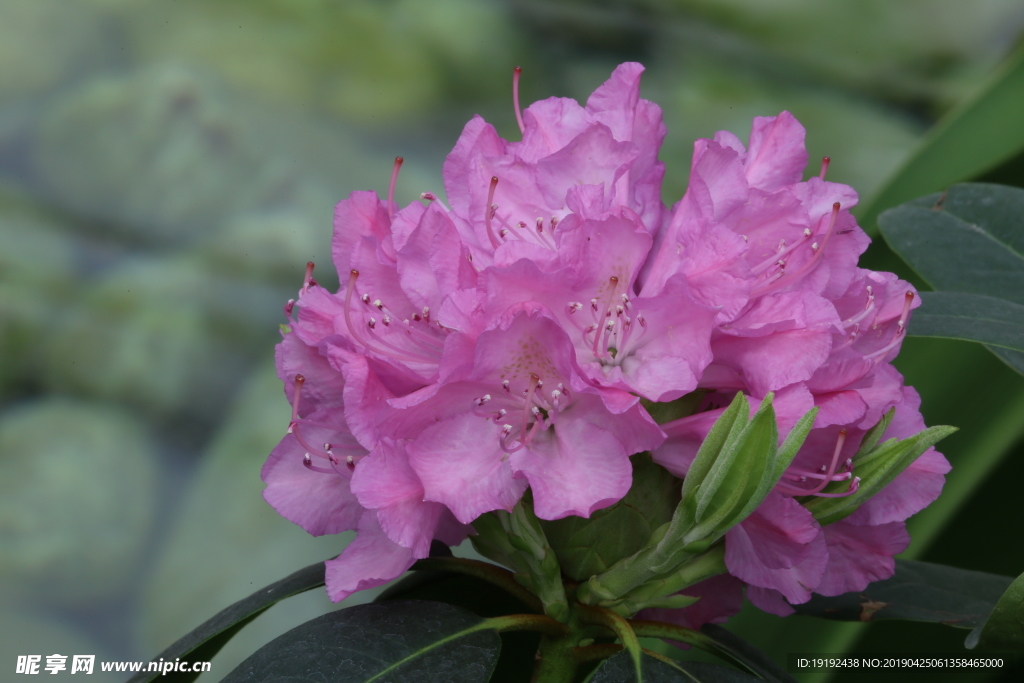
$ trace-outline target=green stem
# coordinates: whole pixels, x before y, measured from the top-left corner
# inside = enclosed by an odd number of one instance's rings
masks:
[[[606,659],[622,651],[623,645],[611,643],[613,644],[593,644],[588,646],[578,647],[574,647],[572,651],[575,661],[580,664]]]
[[[652,579],[629,592],[619,600],[605,606],[613,607],[621,604],[630,615],[650,606],[657,606],[660,600],[711,577],[727,572],[724,560],[725,551],[724,543],[719,543],[700,555],[692,558],[668,575]]]
[[[625,649],[629,651],[637,671],[641,671],[641,648],[637,635],[630,624],[626,619],[610,610],[602,607],[585,605],[577,603],[577,613],[582,623],[598,624],[607,628],[616,635]]]
[[[541,640],[536,657],[536,663],[531,680],[532,683],[570,683],[574,679],[577,668],[577,662],[574,656],[574,642],[578,639],[571,631],[568,636],[556,637],[544,636]]]
[[[429,570],[446,571],[475,577],[488,582],[510,593],[530,609],[539,613],[543,613],[543,606],[537,596],[525,588],[516,581],[512,573],[505,569],[489,563],[465,558],[449,557],[438,557],[420,559],[412,566],[411,570]]]
[[[566,625],[542,614],[514,614],[490,618],[485,621],[487,628],[492,628],[500,632],[529,631],[542,633],[548,636],[565,637],[570,635],[570,630]]]

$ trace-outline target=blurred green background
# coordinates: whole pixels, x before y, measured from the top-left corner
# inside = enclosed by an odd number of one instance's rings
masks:
[[[339,553],[348,538],[313,538],[276,515],[260,498],[259,466],[286,428],[289,412],[271,363],[283,304],[300,285],[305,261],[316,260],[321,284],[337,286],[328,260],[333,204],[355,189],[386,190],[393,156],[405,157],[397,195],[404,204],[426,190],[441,192],[440,165],[468,117],[479,112],[508,137],[518,136],[510,95],[512,66],[523,66],[523,103],[555,95],[584,99],[623,60],[645,63],[644,96],[662,105],[669,132],[661,157],[667,164],[665,200],[672,204],[685,189],[692,141],[726,128],[745,138],[753,116],[791,110],[807,128],[811,159],[831,155],[830,179],[854,185],[863,198],[880,197],[862,216],[869,232],[878,210],[951,182],[981,177],[1024,186],[1024,70],[1005,63],[1024,33],[1024,5],[1018,0],[637,0],[150,0],[0,0],[0,633],[0,666],[13,667],[16,654],[96,654],[99,659],[146,659],[225,605],[304,565]],[[1024,380],[980,347],[964,343],[910,339],[897,365],[922,393],[926,421],[962,427],[942,448],[955,466],[943,498],[912,521],[912,557],[1014,576],[1024,570],[1024,521],[1018,502],[1024,474]],[[958,652],[965,633],[942,627],[894,624],[850,625],[794,617],[782,620],[747,610],[731,623],[744,635],[782,660],[787,652]],[[255,648],[290,627],[333,608],[320,590],[279,605],[244,630],[217,658],[203,681],[216,681]],[[865,264],[913,276],[878,240]],[[955,680],[1020,680],[1006,671],[958,673]],[[914,680],[904,672],[875,680]]]

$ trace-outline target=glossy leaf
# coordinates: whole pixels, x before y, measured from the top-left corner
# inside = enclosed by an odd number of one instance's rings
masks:
[[[445,571],[424,570],[414,572],[389,586],[375,601],[380,602],[395,600],[418,600],[442,602],[464,608],[481,617],[491,617],[535,611],[535,605],[527,605],[496,585],[477,577]],[[501,632],[501,652],[490,683],[514,683],[525,680],[529,680],[540,639],[539,633],[525,631]]]
[[[986,648],[1024,650],[1024,574],[1017,577],[998,601],[986,622],[980,625],[969,635],[966,644],[971,649],[976,645]]]
[[[888,211],[878,219],[888,244],[923,278],[937,290],[985,295],[1024,305],[1024,229],[1020,226],[1024,209],[1024,189],[981,183],[954,185],[947,192],[922,198]],[[1007,346],[990,347],[990,351],[1019,373],[1024,374],[1024,353]],[[925,310],[919,310],[911,321],[911,334],[915,334],[915,318]],[[986,332],[1006,332],[1002,325]],[[999,320],[1003,321],[1011,313],[1004,313]]]
[[[884,210],[924,194],[937,191],[952,184],[973,178],[1020,153],[1024,148],[1024,127],[1020,124],[1024,103],[1024,45],[1022,45],[989,80],[975,97],[947,114],[932,130],[913,155],[860,212],[860,223],[873,233],[875,221]]]
[[[923,197],[885,212],[878,220],[888,244],[936,290],[973,293],[1005,299],[1024,305],[1024,231],[1021,218],[1024,213],[1024,189],[981,183],[953,185],[946,192]]]
[[[864,591],[848,593],[833,597],[814,595],[810,601],[794,607],[799,614],[844,621],[910,620],[940,623],[961,628],[974,628],[983,622],[1013,580],[1008,577],[924,562],[897,559],[895,574],[889,579],[870,584]]]
[[[588,679],[588,683],[748,683],[762,680],[749,674],[727,667],[700,662],[669,661],[665,658],[655,657],[645,653],[641,659],[642,670],[638,672],[628,652],[623,651],[603,661]]]
[[[226,608],[181,638],[152,660],[172,661],[178,658],[195,661],[209,661],[239,630],[277,602],[324,585],[324,562],[319,562],[302,569],[277,582],[258,591]],[[142,672],[131,678],[127,683],[145,683],[156,680],[172,683],[186,683],[194,680],[201,674],[190,672],[170,672],[166,675],[156,672]]]
[[[361,605],[333,612],[303,624],[279,637],[256,652],[223,679],[224,683],[250,683],[287,680],[315,680],[351,682],[397,680],[428,683],[443,680],[459,683],[482,683],[489,680],[500,652],[500,638],[485,620],[463,609],[442,603],[417,601],[394,601]]]
[[[1024,306],[1002,299],[988,296],[955,292],[922,292],[923,307],[915,312],[908,330],[908,335],[939,337],[979,342],[1024,353]]]

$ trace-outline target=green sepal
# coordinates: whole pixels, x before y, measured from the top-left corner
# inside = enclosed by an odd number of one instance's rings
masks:
[[[765,485],[770,480],[777,451],[778,435],[774,410],[771,404],[773,396],[768,393],[755,415],[739,434],[735,441],[729,439],[697,493],[696,522],[699,527],[708,528],[711,534],[722,534],[751,513],[760,503],[768,489]]]
[[[641,586],[673,575],[690,560],[706,551],[730,529],[751,514],[774,487],[799,450],[813,425],[817,409],[813,409],[801,418],[782,445],[778,447],[778,430],[770,392],[763,400],[757,412],[748,420],[750,409],[746,396],[739,392],[710,430],[684,479],[680,502],[668,526],[657,528],[644,548],[579,586],[577,596],[583,603],[611,605]],[[643,600],[669,595],[662,591],[658,596],[644,594]],[[679,590],[690,584],[678,585]]]
[[[711,577],[727,572],[724,560],[725,549],[723,543],[719,543],[707,551],[693,557],[666,575],[655,577],[630,591],[620,599],[599,603],[629,617],[645,608],[667,606],[674,601],[684,606],[696,601],[692,596],[679,595],[679,591]]]
[[[944,426],[935,426],[926,429],[913,436],[903,440],[889,439],[869,452],[865,452],[863,446],[854,459],[854,476],[861,478],[857,492],[845,497],[805,497],[801,502],[814,516],[820,525],[824,526],[840,520],[851,514],[865,501],[876,494],[891,482],[930,447],[956,431],[956,427]],[[828,493],[839,493],[850,489],[850,482],[834,482],[822,491]],[[877,436],[873,436],[874,444],[885,430],[876,426]]]
[[[556,555],[548,543],[542,527],[532,509],[532,498],[528,491],[510,512],[500,510],[485,514],[472,523],[478,534],[488,536],[478,544],[474,539],[474,545],[489,557],[483,550],[503,557],[503,564],[516,570],[515,580],[535,594],[541,600],[546,615],[562,622],[568,619],[569,612],[568,601],[565,594],[561,571]]]

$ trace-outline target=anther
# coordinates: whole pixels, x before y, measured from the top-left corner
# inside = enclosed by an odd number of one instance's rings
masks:
[[[400,168],[404,162],[404,158],[400,156],[397,156],[394,161],[388,193],[388,213],[389,219],[393,217],[394,209],[395,205],[394,200],[395,189]]]
[[[427,192],[422,192],[420,196],[421,199],[431,202],[436,201],[437,197],[433,193]]]
[[[289,299],[284,306],[284,312],[286,317],[290,317],[292,313],[295,303],[295,299]]]

